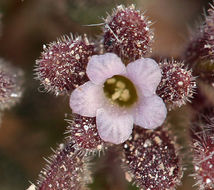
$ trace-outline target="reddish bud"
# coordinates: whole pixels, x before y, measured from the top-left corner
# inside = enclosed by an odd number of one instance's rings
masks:
[[[176,60],[166,60],[158,64],[162,70],[162,78],[160,83],[157,89],[157,93],[164,101],[166,103],[169,110],[176,108],[174,107],[179,107],[183,105],[192,98],[196,84],[194,77],[192,75],[192,71],[185,68],[183,63],[175,61]]]
[[[22,95],[22,91],[23,91],[22,87],[23,79],[23,72],[19,69],[13,67],[8,63],[4,62],[4,60],[0,59],[0,109],[3,110],[7,108],[9,108],[17,103]]]
[[[41,84],[44,86],[47,91],[51,91],[56,95],[64,94],[68,93],[73,90],[77,87],[89,80],[86,74],[86,67],[89,59],[94,53],[94,48],[93,44],[90,44],[86,36],[82,37],[84,38],[78,37],[75,39],[67,37],[63,37],[59,40],[48,45],[48,47],[44,46],[44,50],[41,54],[41,58],[36,61],[36,79],[40,80]]]
[[[72,143],[67,143],[69,144],[61,144],[52,157],[48,160],[48,164],[45,169],[42,170],[40,174],[40,178],[38,182],[37,183],[37,190],[86,190],[86,183],[90,182],[91,180],[88,169],[86,164],[87,162],[85,157],[80,152],[76,151],[75,150]]]
[[[114,10],[112,15],[107,17],[105,20],[104,37],[104,47],[107,52],[112,52],[116,54],[122,58],[129,60],[127,61],[132,61],[140,58],[152,50],[150,48],[153,38],[153,31],[150,29],[151,23],[139,10],[136,10],[134,4],[127,8],[121,5]]]
[[[100,137],[97,130],[96,122],[96,118],[80,116],[80,115],[75,114],[74,116],[73,114],[72,120],[68,120],[69,126],[66,128],[68,129],[67,134],[69,134],[69,138],[74,141],[74,145],[76,148],[77,149],[82,149],[87,152],[98,152],[102,151],[106,148],[106,144],[104,142]]]
[[[161,127],[156,130],[146,130],[136,126],[134,130],[130,139],[123,144],[124,156],[122,160],[126,173],[126,179],[129,181],[134,181],[139,188],[146,189],[154,190],[161,189],[159,190],[174,189],[179,184],[182,176],[182,170],[180,166],[180,160],[177,154],[177,149],[175,143],[175,141],[170,138],[168,132]]]

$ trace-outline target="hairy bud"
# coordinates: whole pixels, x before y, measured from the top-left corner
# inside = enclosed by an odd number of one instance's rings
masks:
[[[99,152],[104,150],[106,148],[106,144],[100,137],[97,130],[96,122],[96,118],[80,116],[81,115],[74,114],[76,115],[71,115],[73,116],[71,120],[67,120],[69,124],[67,128],[69,130],[66,132],[69,136],[67,137],[74,141],[74,145],[76,148],[77,149],[83,149],[83,151],[85,151],[89,153]]]
[[[196,86],[196,83],[194,78],[192,75],[192,71],[185,68],[184,67],[184,63],[173,60],[166,60],[164,61],[159,63],[159,65],[162,70],[162,78],[160,83],[157,89],[157,93],[164,101],[166,103],[169,110],[179,107],[183,105],[193,97],[194,90]]]
[[[126,179],[129,181],[134,181],[139,188],[145,189],[149,189],[153,190],[158,189],[163,190],[170,189],[174,189],[180,182],[182,175],[182,170],[180,164],[180,159],[177,153],[177,148],[174,140],[170,138],[168,132],[163,129],[162,127],[156,130],[146,130],[136,126],[130,139],[123,144],[124,157],[122,159],[126,173]]]
[[[134,4],[129,7],[125,7],[121,5],[114,10],[112,15],[110,15],[105,19],[104,38],[104,47],[107,52],[111,52],[115,53],[122,58],[129,60],[127,61],[132,61],[138,59],[142,57],[151,50],[150,48],[153,37],[153,31],[150,29],[151,23],[139,10],[136,10]]]
[[[80,85],[89,80],[86,74],[86,67],[90,57],[94,54],[94,48],[93,44],[90,44],[86,36],[82,37],[77,37],[76,39],[70,38],[66,36],[61,38],[61,39],[48,45],[48,47],[44,46],[44,50],[41,55],[40,59],[36,60],[36,79],[38,79],[47,91],[53,92],[56,96],[57,95],[65,94],[70,92]]]
[[[74,148],[72,143],[68,143],[66,144],[60,144],[58,149],[54,152],[54,154],[48,161],[46,168],[41,171],[40,175],[39,180],[37,183],[37,190],[62,190],[60,189],[67,190],[87,190],[86,183],[92,182],[91,181],[90,174],[87,167],[87,160],[79,151],[75,151],[75,148]]]

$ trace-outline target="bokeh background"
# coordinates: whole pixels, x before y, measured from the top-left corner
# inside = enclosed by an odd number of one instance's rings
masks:
[[[65,34],[73,33],[74,35],[87,33],[91,38],[95,38],[102,33],[101,27],[89,26],[85,26],[91,24],[102,23],[107,14],[111,12],[116,5],[123,4],[127,5],[134,3],[140,9],[146,11],[146,15],[154,22],[153,27],[155,30],[155,42],[153,45],[153,54],[164,57],[179,57],[184,50],[188,40],[190,32],[200,21],[211,1],[205,0],[98,0],[0,0],[0,11],[2,19],[1,27],[0,50],[0,56],[18,67],[22,68],[25,73],[24,95],[20,103],[11,109],[4,112],[0,128],[0,190],[24,190],[30,185],[29,181],[35,182],[39,172],[45,164],[43,157],[48,157],[52,152],[50,147],[55,148],[57,143],[62,142],[66,125],[64,118],[71,113],[68,104],[68,97],[54,97],[53,95],[44,93],[38,82],[34,80],[34,72],[33,72],[35,61],[40,55],[43,45],[54,41],[59,37]],[[92,186],[92,190],[115,190],[136,189],[129,184],[129,187],[125,187],[122,174],[117,178],[112,178],[113,170],[109,167],[102,167],[104,161],[100,161],[101,169]],[[188,190],[197,189],[192,187],[194,180],[187,175],[192,171],[188,171],[183,178],[183,185],[177,189],[184,190]],[[179,122],[179,114],[183,113],[182,108],[175,113],[177,120],[175,118],[174,123]]]

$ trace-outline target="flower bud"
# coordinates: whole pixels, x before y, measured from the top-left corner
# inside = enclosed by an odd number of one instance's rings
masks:
[[[54,152],[54,154],[48,161],[46,168],[41,171],[39,178],[40,178],[38,182],[37,183],[37,190],[62,190],[60,189],[67,190],[85,190],[87,189],[85,185],[89,182],[91,181],[90,174],[87,167],[87,160],[84,156],[84,155],[79,152],[75,150],[72,143],[68,143],[66,144],[60,144],[58,149]]]
[[[44,46],[44,50],[41,55],[40,59],[36,60],[36,79],[38,79],[47,91],[53,92],[56,96],[57,95],[65,94],[70,92],[80,85],[89,80],[86,74],[86,66],[88,62],[90,57],[94,54],[94,48],[93,44],[90,44],[86,36],[73,39],[73,37],[69,38],[64,36],[56,42],[49,44],[48,47]]]
[[[104,47],[107,52],[112,52],[116,54],[122,58],[129,61],[129,62],[140,58],[151,51],[150,47],[153,40],[153,31],[154,30],[150,29],[151,23],[139,10],[136,10],[134,5],[127,7],[120,5],[114,10],[112,15],[110,15],[105,19],[104,36]]]
[[[163,60],[165,61],[159,63],[159,65],[162,70],[162,78],[156,92],[164,101],[166,103],[169,110],[176,108],[174,107],[179,107],[183,105],[193,97],[195,86],[196,88],[196,83],[194,78],[192,75],[192,71],[185,68],[184,67],[184,63],[173,60]]]
[[[180,182],[182,175],[182,169],[180,165],[180,159],[177,153],[177,148],[174,140],[170,138],[168,132],[161,127],[156,130],[146,130],[136,126],[134,130],[130,139],[126,141],[123,145],[123,149],[124,155],[122,159],[126,173],[126,178],[128,181],[132,181],[141,189],[152,189],[150,190],[159,189],[163,190],[168,189],[174,189]]]
[[[87,152],[85,153],[98,152],[103,151],[106,147],[106,145],[102,139],[100,137],[97,130],[96,119],[97,118],[91,117],[86,117],[75,114],[76,115],[72,115],[72,120],[68,120],[68,122],[69,124],[67,128],[69,130],[66,132],[69,136],[67,137],[74,141],[74,147],[75,145],[76,149],[84,149],[82,150]]]

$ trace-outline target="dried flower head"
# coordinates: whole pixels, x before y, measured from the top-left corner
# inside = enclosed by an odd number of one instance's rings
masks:
[[[96,118],[94,117],[86,117],[75,114],[73,114],[71,120],[67,120],[69,124],[67,128],[68,131],[66,132],[69,136],[67,137],[74,142],[74,147],[79,150],[84,149],[82,150],[87,152],[85,153],[91,153],[98,152],[102,151],[107,147],[103,140],[102,140],[98,134],[96,123]]]
[[[162,99],[155,94],[156,89],[161,79],[161,71],[157,63],[153,60],[148,58],[146,59],[142,58],[133,62],[129,63],[127,68],[116,54],[110,53],[103,54],[105,55],[92,56],[87,66],[87,70],[86,71],[90,81],[84,84],[73,91],[70,98],[70,106],[73,112],[88,117],[95,117],[99,135],[104,141],[119,144],[127,140],[132,132],[133,124],[134,123],[144,128],[153,129],[159,127],[165,119],[167,111]]]
[[[174,140],[170,138],[168,132],[162,128],[159,128],[155,130],[147,130],[140,128],[136,126],[132,135],[123,145],[123,149],[124,155],[122,159],[123,167],[126,172],[126,178],[129,182],[133,181],[140,189],[144,189],[157,190],[157,189],[164,190],[175,189],[176,186],[180,184],[180,182],[182,175],[182,169],[180,165],[180,159],[177,153],[177,147]]]
[[[120,5],[114,10],[112,15],[110,15],[105,19],[104,36],[104,47],[107,52],[112,52],[116,54],[122,58],[126,59],[130,61],[133,61],[142,57],[147,53],[151,51],[150,47],[153,40],[153,31],[154,30],[150,29],[151,23],[139,10],[136,10],[134,5],[127,7]]]
[[[0,110],[5,110],[3,109],[9,108],[17,103],[20,99],[22,95],[23,89],[22,90],[23,76],[23,72],[19,69],[12,66],[7,62],[6,62],[2,59],[0,59]]]
[[[214,187],[214,107],[210,109],[205,109],[203,114],[198,116],[198,117],[192,124],[191,134],[192,142],[193,157],[193,161],[195,172],[193,176],[197,180],[196,185],[201,189],[199,190],[208,189],[213,189]]]
[[[75,150],[72,143],[68,143],[66,144],[60,144],[59,148],[55,151],[53,156],[48,160],[48,164],[46,168],[41,171],[40,175],[39,180],[37,183],[37,190],[84,190],[88,189],[85,184],[91,182],[90,174],[87,167],[87,160],[84,156],[84,155],[79,152]]]
[[[195,79],[192,75],[192,71],[185,68],[183,63],[178,61],[172,60],[163,60],[165,61],[159,63],[159,65],[162,70],[162,78],[160,83],[158,87],[157,88],[157,93],[164,101],[167,105],[168,109],[170,110],[174,108],[179,107],[183,105],[192,98],[194,93],[194,89],[196,88],[196,84]]]
[[[64,36],[56,42],[49,44],[48,47],[44,46],[44,50],[41,55],[40,59],[36,60],[36,79],[40,80],[41,83],[47,91],[51,91],[56,95],[65,94],[70,92],[74,89],[88,80],[85,70],[86,70],[86,66],[90,57],[94,54],[94,45],[89,42],[86,36],[82,37],[78,37],[74,39],[71,35],[71,37]]]

